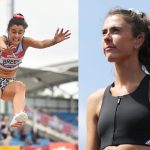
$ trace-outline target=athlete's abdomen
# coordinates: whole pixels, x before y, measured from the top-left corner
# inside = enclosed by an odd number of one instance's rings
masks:
[[[16,69],[14,70],[5,70],[0,68],[0,78],[11,78],[16,77]]]

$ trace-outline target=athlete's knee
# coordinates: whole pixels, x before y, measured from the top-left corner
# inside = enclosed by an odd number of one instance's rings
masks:
[[[26,86],[23,82],[19,81],[18,80],[15,84],[15,86],[16,90],[23,91],[27,90],[26,89]]]

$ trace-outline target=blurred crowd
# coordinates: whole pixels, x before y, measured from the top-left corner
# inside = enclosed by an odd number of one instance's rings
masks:
[[[11,129],[9,125],[9,116],[5,114],[4,113],[1,117],[0,122],[0,145],[11,145],[11,143],[13,139],[17,139],[21,141],[24,141],[24,145],[36,145],[40,144],[40,140],[39,139],[41,138],[39,134],[37,133],[39,132],[35,132],[33,128],[28,128],[28,129],[27,131],[25,126],[20,127],[22,128],[15,129]]]

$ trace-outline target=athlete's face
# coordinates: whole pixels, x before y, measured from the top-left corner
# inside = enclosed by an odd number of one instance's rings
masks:
[[[17,46],[21,40],[24,34],[25,30],[23,26],[21,25],[12,25],[8,30],[8,34],[10,43],[14,45],[15,46]]]
[[[103,36],[102,39],[102,44],[104,52],[105,55],[109,62],[119,62],[128,59],[134,55],[137,57],[137,48],[135,53],[135,47],[136,39],[137,38],[133,37],[132,26],[126,22],[125,21],[122,15],[113,15],[107,17],[104,23],[102,31]]]

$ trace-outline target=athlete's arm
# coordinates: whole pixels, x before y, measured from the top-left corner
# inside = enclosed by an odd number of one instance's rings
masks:
[[[7,45],[6,45],[4,36],[0,36],[0,48],[7,48]]]
[[[13,52],[16,48],[15,46],[11,45],[12,46],[7,46],[5,40],[6,40],[4,36],[1,36],[0,39],[0,55],[3,51],[4,52],[8,54],[12,54]]]
[[[23,40],[25,40],[26,49],[27,47],[42,48],[46,48],[52,46],[65,40],[71,37],[70,36],[71,33],[69,33],[69,30],[65,31],[62,30],[64,29],[59,30],[58,28],[55,34],[53,39],[47,39],[40,41],[41,40],[36,40],[32,38],[27,37]]]
[[[104,89],[101,89],[97,91],[89,96],[88,100],[87,109],[87,117],[86,115],[87,119],[86,118],[87,122],[87,133],[86,146],[86,150],[99,150],[100,146],[100,143],[97,132],[97,126],[99,114],[101,106],[103,94],[104,93]]]

